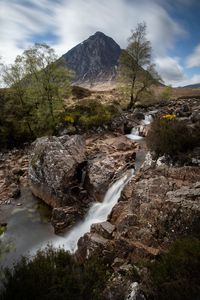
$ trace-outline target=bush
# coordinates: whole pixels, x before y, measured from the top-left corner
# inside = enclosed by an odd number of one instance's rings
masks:
[[[118,111],[114,105],[104,105],[101,103],[93,99],[89,100],[85,100],[82,104],[77,104],[74,108],[68,109],[67,114],[64,118],[64,119],[67,124],[68,125],[72,123],[76,126],[76,125],[80,126],[85,129],[90,129],[90,128],[106,124],[118,113]]]
[[[186,239],[182,240],[176,241],[169,251],[169,252],[160,257],[161,258],[150,265],[150,276],[151,280],[150,284],[154,290],[151,294],[148,299],[161,300],[200,300],[200,241],[196,239]]]
[[[49,246],[45,251],[39,251],[35,257],[31,261],[24,257],[18,263],[14,265],[13,271],[8,269],[4,270],[3,289],[0,299],[25,300],[43,300],[47,299],[58,300],[74,299],[78,300],[93,299],[100,299],[101,292],[104,288],[107,281],[107,268],[101,259],[97,257],[86,262],[84,266],[76,262],[73,256],[62,249],[56,250]]]
[[[152,124],[147,136],[147,145],[149,149],[155,153],[157,157],[164,155],[168,155],[171,159],[175,160],[178,159],[178,156],[187,152],[195,147],[199,142],[197,133],[193,130],[188,128],[185,122],[176,119],[176,115],[166,115],[161,118],[155,120]]]
[[[173,88],[170,86],[165,86],[162,91],[160,95],[160,98],[163,100],[170,100],[171,96],[172,98]]]

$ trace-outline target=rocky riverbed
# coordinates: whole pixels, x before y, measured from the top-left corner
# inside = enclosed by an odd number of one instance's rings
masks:
[[[127,278],[127,274],[137,269],[137,273],[146,272],[142,269],[138,270],[136,266],[141,259],[151,260],[167,250],[176,239],[191,236],[199,238],[200,204],[200,152],[198,148],[190,155],[187,165],[183,166],[167,164],[160,159],[156,160],[148,153],[142,167],[140,167],[146,153],[145,142],[131,140],[123,134],[131,134],[131,128],[142,124],[137,132],[145,137],[149,125],[144,123],[145,109],[136,109],[133,113],[125,114],[114,120],[112,125],[113,131],[80,135],[66,135],[58,137],[44,137],[36,140],[29,151],[14,151],[1,155],[0,174],[1,222],[6,224],[6,214],[15,207],[23,207],[24,203],[20,199],[20,191],[22,187],[29,185],[34,195],[41,199],[52,208],[52,216],[51,221],[57,233],[81,220],[88,210],[92,203],[102,201],[110,185],[122,176],[126,170],[136,166],[137,172],[124,189],[118,203],[113,208],[106,221],[92,225],[90,231],[79,239],[76,255],[77,259],[83,262],[94,255],[98,255],[111,258],[113,271],[106,289],[103,293],[105,299],[118,299],[118,293],[123,285],[124,294],[135,295],[131,299],[144,299],[137,277]],[[150,107],[150,110],[159,115],[174,113],[190,127],[198,126],[200,106],[198,100],[192,99],[185,100],[181,99],[176,102],[172,101],[167,105]]]

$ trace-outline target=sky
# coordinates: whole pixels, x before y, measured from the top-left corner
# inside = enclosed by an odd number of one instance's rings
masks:
[[[156,65],[157,70],[166,84],[170,84],[173,86],[183,86],[189,84],[200,83],[200,0],[0,0],[0,55],[4,63],[13,63],[15,58],[18,54],[22,54],[23,50],[30,46],[36,42],[40,43],[45,42],[52,46],[56,51],[59,56],[65,53],[74,46],[86,39],[97,31],[101,31],[115,40],[122,48],[126,48],[127,44],[127,39],[139,22],[146,22],[147,26],[147,38],[151,41],[153,52],[153,61]]]

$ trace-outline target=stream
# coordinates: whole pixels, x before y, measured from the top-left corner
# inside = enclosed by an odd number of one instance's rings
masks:
[[[133,128],[131,133],[126,136],[129,138],[138,141],[141,149],[137,154],[135,165],[135,170],[132,169],[127,171],[123,176],[111,185],[106,194],[102,203],[93,203],[83,221],[77,224],[68,231],[68,232],[61,235],[55,235],[52,227],[49,221],[49,213],[48,208],[42,205],[40,201],[33,196],[28,188],[23,189],[20,197],[21,207],[14,207],[8,220],[8,224],[6,232],[0,236],[0,266],[9,267],[23,255],[34,255],[39,249],[43,249],[49,244],[55,247],[63,247],[70,252],[74,252],[76,251],[79,238],[89,231],[92,224],[102,222],[107,220],[107,217],[118,200],[124,187],[134,174],[134,171],[138,169],[144,160],[146,152],[145,149],[145,143],[140,135],[140,126],[145,126],[150,124],[152,120],[152,114],[149,113],[141,123],[138,127]]]

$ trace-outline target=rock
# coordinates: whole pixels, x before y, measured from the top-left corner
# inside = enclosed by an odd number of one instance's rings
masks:
[[[127,168],[133,168],[135,159],[135,153],[136,143],[123,136],[119,136],[115,137],[111,136],[105,136],[104,140],[97,141],[93,144],[91,140],[87,147],[94,148],[90,155],[91,159],[88,160],[88,164],[86,176],[86,190],[90,191],[90,195],[97,201],[102,201],[106,191],[112,182],[123,174]]]
[[[126,300],[144,300],[146,299],[142,292],[140,290],[140,286],[138,282],[133,282],[128,289],[128,294],[125,299]]]
[[[76,253],[76,255],[77,259],[81,262],[83,262],[87,259],[93,256],[94,254],[97,250],[101,252],[106,246],[109,241],[100,235],[96,233],[86,233],[84,236],[79,239],[78,244],[78,249]]]
[[[22,203],[17,203],[17,206],[22,206]]]
[[[111,267],[115,270],[113,271],[117,271],[122,264],[123,266],[124,261],[125,260],[117,257],[114,259],[114,261],[111,266],[113,266]]]
[[[12,172],[15,176],[16,175],[22,176],[24,174],[24,170],[22,168],[18,167],[14,167],[12,170]]]
[[[54,208],[52,212],[52,215],[51,222],[54,227],[55,233],[59,233],[60,232],[65,228],[71,226],[80,219],[82,214],[81,213],[77,208],[73,207],[60,207],[58,208]]]
[[[21,192],[20,189],[19,185],[18,185],[14,183],[12,183],[9,187],[10,190],[9,195],[11,198],[17,198],[19,197]]]
[[[198,111],[196,111],[192,113],[191,118],[192,122],[194,122],[195,123],[200,121],[200,112]]]
[[[72,188],[77,182],[76,175],[78,166],[85,161],[85,146],[83,138],[80,136],[76,135],[75,136],[47,137],[38,138],[33,145],[33,151],[31,155],[29,170],[30,187],[33,193],[52,207],[59,207],[69,205],[74,202]]]
[[[111,238],[113,233],[115,229],[115,226],[110,223],[106,221],[106,222],[97,223],[92,225],[91,228],[91,232],[94,233],[95,233],[95,232],[99,234],[103,237],[107,239],[110,239]]]

